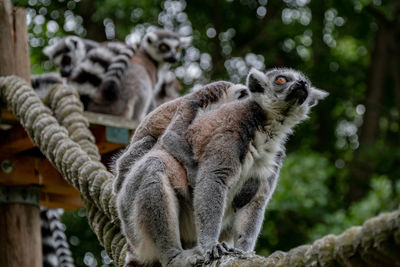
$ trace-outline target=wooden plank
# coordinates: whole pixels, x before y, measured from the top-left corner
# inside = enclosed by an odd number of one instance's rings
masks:
[[[67,183],[56,169],[44,158],[29,156],[13,156],[9,157],[4,157],[0,158],[0,183],[7,185],[41,185],[42,187],[41,192],[62,196],[65,198],[71,198],[71,201],[75,202],[80,200],[80,196],[79,191]]]
[[[106,127],[104,126],[91,126],[90,128],[93,135],[94,135],[96,142],[96,144],[99,150],[99,153],[102,155],[112,152],[125,147],[127,145],[110,142],[107,141],[106,134]]]
[[[73,196],[53,194],[44,192],[42,192],[40,198],[40,204],[43,206],[50,208],[62,208],[68,210],[74,210],[82,208],[84,208],[84,204],[79,196],[79,191],[78,193],[78,197]]]
[[[14,8],[14,24],[13,22],[14,30],[14,74],[18,76],[24,78],[30,85],[30,61],[28,40],[26,20],[26,12],[24,8],[20,8],[16,7],[18,8]]]
[[[41,237],[40,218],[39,207],[27,204],[0,204],[0,266],[5,267],[30,266],[35,267],[39,267],[43,266],[42,260]]]
[[[4,124],[9,124],[14,125],[19,124],[19,121],[13,113],[9,110],[2,109],[1,112],[1,123]]]
[[[12,5],[10,0],[0,0],[0,37],[1,35],[0,42],[0,76],[10,75],[14,74],[14,47],[13,28],[12,9]]]
[[[25,130],[21,125],[14,125],[11,129],[4,131],[0,131],[0,148],[1,154],[6,155],[10,155],[14,154],[31,149],[35,147]]]
[[[139,124],[139,122],[123,118],[116,116],[105,114],[95,113],[86,111],[83,115],[87,118],[90,123],[90,124],[97,125],[110,126],[129,129],[131,130],[135,130]]]
[[[130,130],[135,130],[140,123],[137,121],[130,120],[116,116],[105,114],[96,113],[85,111],[83,114],[88,120],[91,125],[110,126],[129,129]],[[16,117],[12,112],[13,111],[3,109],[1,112],[2,116],[2,121],[8,123],[12,124],[19,123],[19,121]]]

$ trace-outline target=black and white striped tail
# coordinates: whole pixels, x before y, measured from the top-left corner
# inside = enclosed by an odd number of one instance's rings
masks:
[[[135,53],[135,49],[132,47],[123,43],[114,42],[106,43],[106,47],[112,51],[115,55],[108,68],[103,78],[102,83],[100,86],[100,90],[103,97],[108,100],[112,101],[118,98],[120,89],[125,72],[129,65],[130,60]]]
[[[49,209],[42,207],[40,213],[41,219],[42,244],[43,256],[43,267],[74,267],[74,263],[71,251],[70,251],[66,236],[64,232],[65,226],[61,222],[60,218],[60,214],[61,210],[57,209]]]
[[[32,75],[31,78],[31,83],[33,88],[42,100],[46,97],[49,91],[54,85],[63,83],[63,80],[59,73],[47,73],[46,74],[36,75]]]

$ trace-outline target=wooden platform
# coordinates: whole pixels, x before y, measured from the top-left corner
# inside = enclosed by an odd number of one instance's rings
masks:
[[[78,191],[67,183],[58,172],[32,143],[24,129],[19,122],[11,112],[6,110],[1,110],[0,133],[0,184],[11,185],[31,185],[33,184],[42,186],[41,195],[41,205],[53,208],[75,209],[83,207]],[[84,114],[90,123],[90,128],[96,140],[103,162],[107,165],[112,153],[126,146],[132,133],[139,123],[109,115],[86,112]]]

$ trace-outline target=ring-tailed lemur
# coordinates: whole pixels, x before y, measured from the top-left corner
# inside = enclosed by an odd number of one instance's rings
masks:
[[[86,110],[89,101],[94,98],[100,98],[99,89],[104,79],[111,79],[118,82],[122,78],[130,60],[134,53],[134,47],[121,42],[111,42],[99,43],[74,36],[67,36],[54,44],[45,48],[44,52],[60,70],[62,76],[66,78],[68,83],[76,86]]]
[[[41,207],[40,213],[41,221],[42,248],[43,258],[43,267],[74,267],[74,262],[64,231],[64,227],[60,219],[60,210],[53,209],[49,209]]]
[[[62,77],[68,78],[72,72],[86,56],[88,52],[92,49],[101,46],[97,42],[75,36],[66,36],[55,43],[44,48],[43,53],[48,56],[55,66],[60,69]]]
[[[115,114],[122,116],[138,120],[142,120],[147,113],[156,105],[154,98],[162,86],[168,73],[170,63],[174,63],[179,59],[182,47],[186,46],[190,42],[191,38],[187,37],[182,37],[171,31],[158,29],[145,35],[130,62],[121,81],[121,86],[105,86],[101,87],[101,97],[103,100],[108,99],[112,99],[117,96],[112,105],[114,107],[118,107],[122,110],[116,111],[124,114]],[[93,99],[92,103],[88,104],[88,109],[100,112],[104,109],[104,102],[98,99]]]
[[[125,44],[116,42],[109,42],[104,45],[91,46],[84,46],[87,40],[72,36],[66,37],[43,51],[62,69],[73,70],[69,73],[68,81],[76,86],[80,94],[86,110],[122,116],[127,118],[140,119],[160,103],[168,101],[171,97],[178,96],[177,92],[180,88],[179,82],[169,74],[169,63],[175,62],[179,59],[181,47],[186,46],[192,38],[186,37],[180,37],[171,31],[163,30],[157,30],[147,34],[137,48],[139,53],[132,57],[134,48]],[[74,62],[73,69],[69,65],[65,67],[61,66],[64,57],[80,56],[84,55],[85,47],[90,48],[81,60],[68,60],[68,63]],[[81,52],[71,55],[70,51],[74,47]],[[68,39],[73,38],[73,43]]]
[[[253,250],[264,216],[264,210],[275,188],[284,152],[284,142],[294,126],[306,118],[312,106],[325,97],[327,93],[312,87],[308,79],[300,72],[289,69],[275,69],[264,73],[252,69],[247,79],[247,85],[251,92],[251,98],[226,104],[217,109],[206,112],[196,112],[202,103],[195,100],[183,102],[169,127],[151,150],[135,163],[127,173],[121,188],[117,195],[117,204],[124,233],[133,249],[133,259],[146,263],[159,260],[165,266],[189,266],[199,261],[204,254],[207,262],[218,258],[235,250],[248,251]],[[193,159],[198,166],[194,177],[187,177],[185,165]]]
[[[31,77],[31,81],[32,87],[38,95],[41,100],[43,101],[46,97],[47,96],[50,89],[56,84],[62,84],[63,82],[63,78],[57,73],[46,73],[44,74],[36,75],[32,75]]]
[[[216,109],[225,104],[236,100],[240,100],[244,99],[250,95],[248,89],[242,85],[236,85],[229,82],[219,81],[207,85],[191,93],[163,104],[147,115],[141,122],[135,132],[127,149],[117,159],[113,167],[116,178],[114,181],[114,193],[118,193],[125,178],[127,173],[135,162],[150,150],[167,128],[178,109],[184,102],[190,102],[195,101],[201,105],[202,109],[207,110],[211,110]]]

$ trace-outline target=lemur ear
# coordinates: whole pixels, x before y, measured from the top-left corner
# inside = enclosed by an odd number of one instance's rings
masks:
[[[67,47],[68,47],[72,50],[73,50],[77,48],[79,43],[79,39],[74,36],[68,36],[66,40],[65,40]]]
[[[229,89],[234,91],[235,99],[244,99],[250,96],[250,92],[248,88],[244,85],[240,84],[235,84]]]
[[[247,77],[246,84],[249,89],[252,93],[264,93],[265,89],[265,74],[260,71],[257,70],[253,68],[250,71],[250,72]]]
[[[319,100],[323,100],[325,98],[329,95],[329,93],[323,90],[313,87],[311,87],[310,92],[310,99],[308,103],[309,107],[313,107],[313,106],[317,105]]]
[[[180,46],[185,48],[189,46],[192,42],[192,38],[193,40],[192,36],[186,36],[184,37],[180,37],[179,40],[180,42]]]
[[[145,40],[148,44],[151,44],[156,41],[157,37],[155,33],[153,32],[151,32],[147,34],[146,33]]]
[[[50,58],[51,59],[52,59],[54,51],[55,44],[51,45],[49,45],[44,48],[43,50],[43,54]]]

